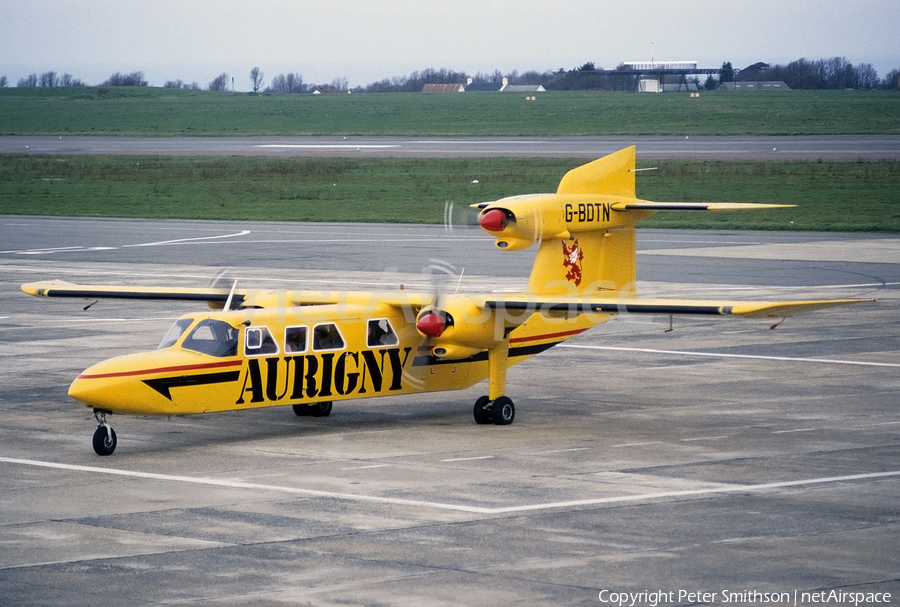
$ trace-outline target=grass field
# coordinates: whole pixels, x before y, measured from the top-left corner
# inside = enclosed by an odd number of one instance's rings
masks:
[[[336,95],[257,95],[140,87],[0,89],[0,134],[194,135],[397,135],[408,136],[669,135],[746,135],[900,134],[900,93],[889,91],[796,91],[757,93],[711,92],[692,99],[687,93],[643,94],[599,92],[553,92],[538,94],[535,101],[528,101],[525,94],[435,94],[415,93]]]
[[[734,135],[900,134],[900,93],[885,91],[797,91],[766,93],[703,93],[696,99],[684,93],[648,94],[591,92],[542,93],[533,102],[518,94],[251,95],[151,88],[148,87],[0,89],[0,134],[208,135],[401,135],[405,136]],[[443,220],[445,203],[453,202],[458,210],[469,204],[517,194],[555,190],[561,176],[580,162],[555,159],[477,159],[455,160],[119,157],[50,157],[0,156],[0,213],[81,216],[437,223]],[[701,201],[782,202],[800,204],[796,209],[749,213],[659,214],[642,225],[661,227],[867,231],[900,231],[900,162],[649,162],[660,170],[640,175],[637,195],[658,201]]]
[[[554,191],[563,174],[581,162],[573,159],[363,159],[79,156],[61,157],[0,156],[0,214],[258,220],[441,223],[446,202],[453,202],[458,212],[469,204],[517,194]],[[637,196],[656,201],[711,201],[798,203],[798,208],[756,212],[706,213],[662,213],[641,224],[648,227],[858,231],[900,231],[900,208],[896,187],[900,180],[900,162],[719,162],[645,161],[644,166],[659,166],[659,170],[639,174]]]

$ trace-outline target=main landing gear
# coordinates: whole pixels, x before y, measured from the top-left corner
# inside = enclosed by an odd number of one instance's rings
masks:
[[[115,450],[117,443],[116,433],[106,421],[106,412],[99,410],[94,410],[94,416],[98,423],[98,426],[94,433],[92,441],[94,450],[97,455],[104,456],[111,455]]]
[[[503,394],[505,390],[509,343],[507,334],[504,340],[495,347],[488,350],[488,362],[489,394],[478,399],[474,406],[473,413],[476,423],[483,424],[509,425],[513,423],[515,415],[515,407],[512,400]]]
[[[327,417],[331,414],[332,408],[332,402],[330,401],[310,404],[298,404],[292,405],[292,409],[297,416]]]
[[[482,396],[476,401],[473,411],[473,415],[477,424],[485,424],[508,425],[513,423],[515,415],[515,407],[513,402],[509,397],[503,396],[491,401],[488,396]]]

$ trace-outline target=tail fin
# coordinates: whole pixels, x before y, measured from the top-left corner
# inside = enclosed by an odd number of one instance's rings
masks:
[[[619,292],[634,293],[636,274],[636,241],[634,225],[637,218],[623,224],[613,221],[611,206],[615,201],[597,199],[597,195],[616,197],[617,200],[635,200],[635,147],[633,146],[569,171],[561,180],[557,190],[557,197],[574,197],[571,203],[561,199],[563,213],[569,225],[569,239],[542,239],[528,285],[529,291],[541,295],[556,295],[583,294],[601,289]]]
[[[636,147],[632,146],[571,170],[561,180],[557,190],[557,194],[604,194],[623,197],[629,199],[635,199],[635,173]]]
[[[506,250],[518,250],[540,241],[540,246],[528,285],[529,292],[544,296],[581,295],[599,290],[633,293],[635,278],[635,222],[654,213],[644,210],[624,212],[616,209],[616,205],[635,203],[635,147],[632,146],[570,171],[562,179],[555,194],[543,194],[516,196],[477,206],[482,209],[480,226],[497,238],[496,247]]]
[[[541,242],[528,285],[529,291],[542,296],[582,295],[600,290],[631,294],[635,292],[636,244],[634,224],[658,211],[709,211],[772,208],[787,206],[779,204],[651,202],[637,199],[635,192],[635,147],[632,146],[569,171],[560,182],[556,193],[515,196],[475,206],[481,209],[480,226],[497,238],[496,246],[504,250],[522,249]]]

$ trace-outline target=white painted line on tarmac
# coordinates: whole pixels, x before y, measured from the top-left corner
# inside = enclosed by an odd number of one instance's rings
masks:
[[[44,248],[36,249],[18,250],[0,251],[0,253],[11,253],[25,255],[33,255],[50,254],[59,252],[78,251],[85,250],[85,247],[79,246],[70,246],[68,247]]]
[[[328,498],[362,502],[368,502],[449,510],[483,514],[491,513],[492,509],[470,506],[375,496],[371,496],[253,483],[235,480],[172,475],[87,466],[64,464],[34,460],[0,457],[0,463],[25,465],[95,474],[103,474],[123,477],[186,483],[209,486],[257,491],[270,491],[312,497]]]
[[[398,144],[260,144],[252,146],[255,148],[312,149],[376,149],[397,148],[402,147]]]
[[[442,459],[441,462],[451,462],[470,461],[479,460],[494,459],[495,456],[489,455],[481,456],[460,458]]]
[[[900,364],[892,363],[830,359],[750,355],[719,353],[664,350],[644,348],[634,348],[567,344],[563,344],[556,347],[565,348],[596,350],[623,351],[700,357],[723,358],[731,358],[796,362],[805,362],[829,364],[900,368]]]
[[[136,244],[130,245],[123,245],[123,247],[136,247],[159,246],[192,242],[212,240],[240,237],[250,234],[251,230],[243,230],[236,233],[211,236],[186,238],[162,241]]]
[[[869,480],[886,479],[900,476],[900,470],[786,481],[749,485],[727,485],[705,488],[566,501],[493,508],[375,496],[371,496],[251,483],[233,480],[161,474],[14,458],[0,457],[0,463],[4,463],[124,477],[177,482],[228,488],[278,492],[304,496],[430,508],[478,514],[503,514],[601,505],[733,493],[745,493],[778,489]]]
[[[592,448],[588,447],[583,447],[579,448],[571,448],[558,450],[554,450],[541,452],[541,454],[546,454],[567,453],[572,452],[592,450]]]
[[[682,443],[683,442],[703,441],[708,440],[719,440],[729,438],[729,435],[720,435],[718,436],[700,437],[680,439]]]

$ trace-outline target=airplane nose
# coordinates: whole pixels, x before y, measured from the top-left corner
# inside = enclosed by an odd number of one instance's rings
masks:
[[[105,377],[101,377],[98,373],[90,373],[96,369],[92,367],[80,375],[73,381],[68,390],[68,395],[77,402],[88,408],[119,412],[121,403],[128,402],[128,395],[130,391],[121,379]]]
[[[114,413],[153,413],[167,402],[160,394],[149,388],[140,380],[147,375],[142,370],[152,365],[154,353],[140,353],[109,359],[98,363],[83,371],[71,384],[68,391],[70,397],[87,408],[98,409]]]

